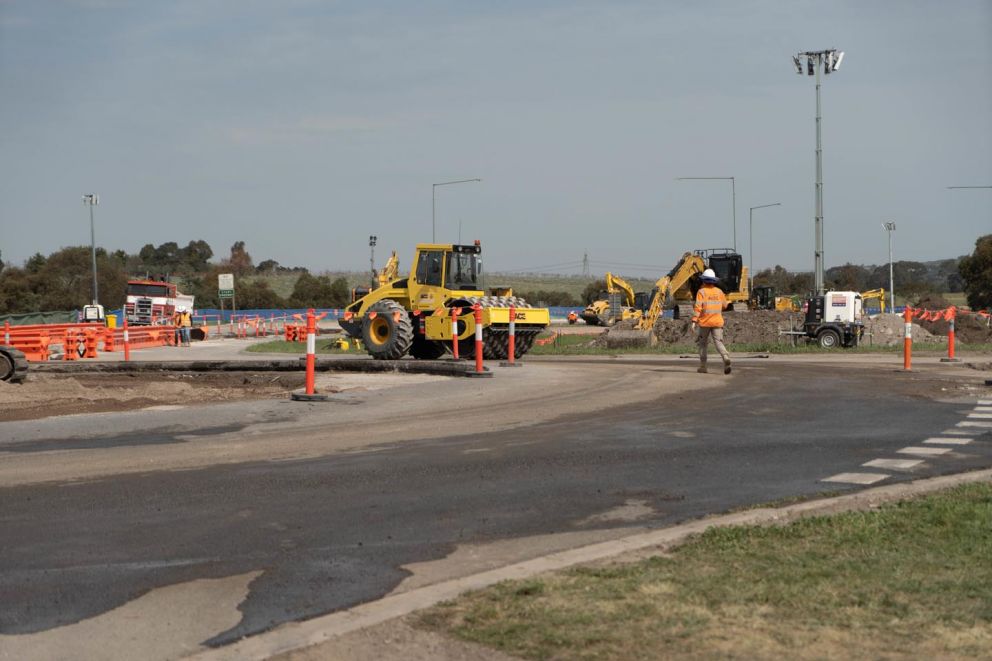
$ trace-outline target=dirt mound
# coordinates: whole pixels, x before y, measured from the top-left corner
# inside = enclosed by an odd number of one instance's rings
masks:
[[[938,294],[927,294],[920,299],[913,307],[934,310],[946,309],[952,305],[951,303],[944,299]]]
[[[973,314],[959,314],[955,320],[955,338],[957,342],[973,344],[992,343],[992,329],[989,325],[989,320]],[[948,321],[919,321],[920,325],[935,335],[946,338],[950,325]]]
[[[861,344],[869,346],[889,346],[902,343],[905,326],[905,322],[902,315],[887,313],[876,315],[866,320],[864,324],[865,328],[865,334]],[[936,336],[918,324],[914,322],[912,326],[913,341],[919,343],[939,343],[946,338]]]

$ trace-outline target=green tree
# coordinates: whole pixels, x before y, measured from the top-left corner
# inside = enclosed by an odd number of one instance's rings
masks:
[[[974,309],[985,309],[992,308],[992,234],[979,237],[976,241],[975,249],[972,254],[961,259],[959,267],[960,274],[964,284],[964,289],[969,306]]]
[[[246,280],[242,279],[236,291],[238,309],[276,309],[285,307],[285,301],[275,292],[271,288],[267,281],[259,279]]]
[[[293,308],[340,308],[346,305],[350,299],[350,290],[346,279],[342,277],[331,282],[328,276],[314,276],[305,270],[298,278],[288,301],[289,306]]]
[[[237,241],[232,245],[229,258],[227,263],[232,273],[243,276],[252,274],[254,271],[253,261],[250,255],[246,250],[244,241]]]

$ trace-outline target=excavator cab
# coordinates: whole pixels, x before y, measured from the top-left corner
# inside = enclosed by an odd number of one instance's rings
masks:
[[[736,292],[740,289],[743,264],[742,255],[729,251],[711,253],[708,258],[708,265],[716,274],[720,281],[718,286],[726,293]]]

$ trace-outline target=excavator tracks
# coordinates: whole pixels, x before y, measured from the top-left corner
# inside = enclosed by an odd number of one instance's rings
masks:
[[[13,383],[17,383],[22,382],[26,379],[28,371],[28,363],[24,354],[19,350],[9,346],[0,346],[0,381],[5,381]]]

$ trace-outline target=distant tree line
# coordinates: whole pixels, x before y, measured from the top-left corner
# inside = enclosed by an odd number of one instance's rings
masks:
[[[215,263],[209,261],[215,254],[206,241],[198,240],[181,247],[175,242],[167,242],[157,246],[148,243],[133,255],[120,250],[109,254],[102,247],[96,250],[98,282],[100,303],[109,309],[124,305],[127,280],[136,278],[174,281],[182,293],[195,295],[197,308],[219,307],[217,275],[232,272],[236,279],[236,301],[239,309],[296,308],[341,308],[351,300],[347,279],[312,275],[303,267],[288,268],[271,259],[264,260],[256,267],[242,240],[234,242],[228,256]],[[0,315],[59,310],[77,310],[90,303],[92,298],[92,277],[91,248],[87,246],[73,246],[56,251],[47,256],[37,253],[19,267],[0,262]],[[268,277],[282,274],[297,275],[292,292],[285,299],[273,290]]]
[[[214,251],[205,241],[195,240],[182,247],[170,241],[156,247],[149,243],[133,255],[120,250],[110,253],[99,247],[96,251],[100,302],[110,309],[123,305],[127,280],[133,278],[168,279],[178,284],[181,292],[195,295],[198,308],[219,307],[217,276],[222,273],[235,274],[237,303],[239,309],[294,308],[343,308],[350,300],[350,289],[346,278],[311,274],[303,267],[288,268],[269,258],[255,265],[243,241],[234,242],[227,256],[213,263]],[[37,252],[20,267],[0,262],[0,314],[79,309],[90,302],[92,295],[91,254],[88,245],[60,249],[46,257]],[[893,264],[897,293],[912,300],[931,294],[964,291],[970,306],[977,309],[992,308],[992,234],[977,238],[973,254],[961,258],[928,262],[900,261]],[[826,286],[833,289],[862,291],[889,287],[889,265],[866,266],[847,263],[825,271]],[[779,265],[754,274],[754,285],[772,285],[779,295],[804,295],[814,288],[812,272],[791,272]],[[605,291],[605,280],[590,280],[578,299],[568,291],[540,290],[515,292],[533,304],[568,307],[586,305]],[[292,291],[285,298],[272,289],[273,275],[296,275]]]

